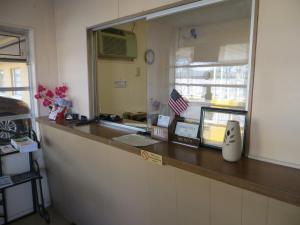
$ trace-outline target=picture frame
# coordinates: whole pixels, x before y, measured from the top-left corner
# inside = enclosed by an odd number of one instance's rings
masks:
[[[198,148],[200,143],[199,132],[200,124],[198,123],[192,123],[185,121],[185,119],[181,117],[175,117],[170,127],[171,129],[170,134],[171,132],[170,139],[173,143],[175,143],[185,145],[192,147]]]
[[[245,140],[247,128],[247,110],[240,110],[224,108],[210,107],[201,107],[199,135],[200,141],[199,147],[206,147],[218,150],[221,150],[223,144],[225,132],[228,120],[235,120],[239,121],[241,129],[242,145],[243,153],[245,149]]]

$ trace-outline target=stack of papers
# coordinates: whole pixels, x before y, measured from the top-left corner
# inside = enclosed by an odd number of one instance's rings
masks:
[[[149,137],[144,136],[135,134],[128,134],[130,135],[126,135],[118,137],[113,138],[113,140],[126,144],[131,146],[138,147],[142,147],[154,144],[161,142],[156,140],[155,140]]]
[[[2,188],[12,185],[13,183],[10,176],[0,176],[0,188]]]
[[[13,146],[9,144],[9,145],[0,146],[1,155],[2,154],[6,154],[18,151],[13,147]]]
[[[28,137],[23,137],[21,138],[11,139],[11,145],[15,148],[22,153],[30,152],[35,151],[39,148],[38,147],[37,143]]]

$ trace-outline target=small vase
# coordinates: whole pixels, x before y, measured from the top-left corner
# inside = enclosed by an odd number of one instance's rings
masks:
[[[225,132],[224,141],[222,148],[222,155],[224,159],[225,160],[231,162],[236,162],[240,160],[242,153],[242,144],[241,135],[239,121],[229,120],[227,124]]]

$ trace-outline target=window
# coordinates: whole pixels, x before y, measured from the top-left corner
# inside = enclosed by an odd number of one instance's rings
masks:
[[[147,47],[154,50],[156,57],[156,64],[150,65],[147,68],[151,85],[148,84],[150,104],[149,103],[150,114],[173,114],[170,110],[167,103],[170,94],[174,88],[189,102],[189,106],[187,110],[180,115],[186,119],[199,122],[201,109],[202,106],[213,106],[232,109],[248,110],[249,85],[250,81],[249,72],[249,53],[251,26],[251,0],[241,1],[234,0],[211,5],[204,7],[197,8],[163,17],[159,17],[148,21],[148,32],[154,34],[147,36]],[[159,102],[161,107],[155,107],[155,103]],[[159,42],[157,39],[156,33],[160,33]]]
[[[0,97],[2,97],[14,99],[19,100],[23,102],[29,107],[27,108],[31,108],[30,91],[29,80],[28,67],[26,62],[15,62],[11,61],[9,62],[0,62],[0,70],[4,71],[2,78],[3,76],[2,83],[0,80]],[[0,109],[1,111],[1,106]]]
[[[0,31],[0,58],[3,59],[25,59],[26,61],[26,38],[24,35],[9,33]]]
[[[22,81],[21,70],[18,68],[13,68],[15,69],[11,69],[11,86],[14,87],[22,87]],[[22,93],[23,92],[19,91],[16,90],[12,92],[15,97],[17,98],[21,98],[22,97]]]
[[[112,23],[112,28],[129,31],[136,32],[138,57],[132,60],[112,59],[112,57],[99,60],[99,41],[97,32],[109,28],[107,24],[88,30],[88,37],[90,44],[89,54],[91,76],[89,81],[96,84],[91,89],[91,104],[94,114],[107,112],[125,116],[147,110],[147,127],[155,125],[159,114],[173,117],[174,113],[168,105],[170,94],[174,88],[190,103],[188,109],[180,115],[190,122],[200,122],[201,106],[215,106],[230,109],[248,110],[249,89],[252,79],[251,75],[252,46],[254,23],[254,0],[232,0],[207,3],[204,4],[200,1],[139,17],[135,20],[123,21],[116,24]],[[216,115],[212,115],[210,126],[215,126],[220,118]],[[152,52],[150,63],[145,52]],[[219,130],[224,130],[226,126],[222,126]],[[102,81],[98,78],[102,73]]]
[[[195,120],[199,120],[199,113],[198,113],[202,106],[214,106],[235,109],[247,109],[248,100],[248,78],[249,70],[247,62],[241,62],[239,63],[229,63],[195,65],[175,66],[175,88],[190,102],[190,107],[184,114],[185,117]]]
[[[2,70],[0,70],[0,87],[3,87],[4,85],[4,71]],[[0,92],[0,96],[1,94],[2,93],[4,92]]]
[[[0,30],[0,72],[0,143],[7,143],[12,134],[11,132],[26,132],[31,126],[31,117],[32,119],[31,111],[32,93],[29,80],[27,58],[24,54],[26,47],[26,35],[14,34],[9,34]]]

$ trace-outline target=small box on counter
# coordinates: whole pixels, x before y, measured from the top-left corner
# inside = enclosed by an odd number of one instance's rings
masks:
[[[152,126],[151,135],[154,138],[164,141],[168,141],[168,128],[156,126]]]

